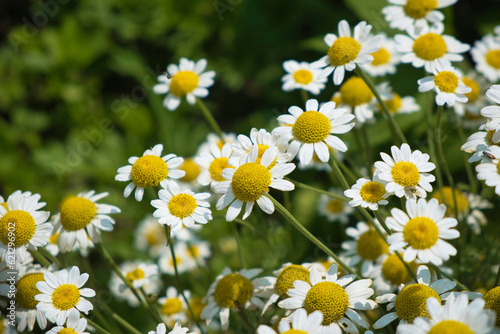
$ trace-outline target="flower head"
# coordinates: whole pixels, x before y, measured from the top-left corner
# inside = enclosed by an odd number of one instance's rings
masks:
[[[326,77],[319,78],[320,70],[312,67],[308,62],[298,62],[294,60],[288,60],[283,63],[283,68],[287,73],[281,79],[283,83],[282,88],[283,91],[291,91],[297,89],[302,89],[308,91],[317,96],[324,88],[327,80]]]
[[[375,52],[371,53],[373,60],[372,62],[363,66],[363,69],[371,75],[376,77],[383,76],[396,73],[396,67],[400,62],[400,54],[395,51],[395,44],[393,39],[388,37],[384,34],[381,34],[381,46],[379,50]]]
[[[264,325],[260,325],[257,329],[257,334],[291,334],[295,333],[300,334],[320,334],[323,329],[321,325],[323,318],[321,311],[316,311],[308,314],[305,309],[298,309],[292,321],[281,320],[278,326],[278,332],[268,326]]]
[[[419,92],[426,92],[432,90],[436,91],[436,104],[441,106],[447,103],[449,107],[454,106],[455,102],[461,103],[465,103],[469,100],[465,94],[471,92],[471,88],[466,86],[462,80],[462,74],[451,66],[442,67],[439,65],[432,69],[434,76],[429,76],[418,80],[419,88]]]
[[[488,159],[482,162],[476,166],[477,178],[480,180],[484,180],[486,185],[491,187],[495,187],[495,193],[500,196],[500,147],[495,145],[489,147],[485,150],[485,154]]]
[[[470,52],[474,61],[476,64],[475,69],[487,78],[491,82],[497,82],[500,78],[500,39],[496,36],[488,34],[480,40],[476,41]]]
[[[360,205],[365,208],[369,208],[372,210],[378,210],[378,205],[385,205],[389,202],[385,199],[389,196],[385,188],[385,184],[381,182],[375,177],[373,181],[363,178],[361,178],[356,181],[356,184],[351,187],[351,189],[344,191],[344,195],[353,199],[349,203],[350,207],[355,207]]]
[[[80,314],[77,309],[72,309],[69,314],[67,320],[66,326],[58,326],[54,327],[48,332],[45,334],[91,334],[88,332],[84,332],[87,327],[87,320],[83,318],[80,318]]]

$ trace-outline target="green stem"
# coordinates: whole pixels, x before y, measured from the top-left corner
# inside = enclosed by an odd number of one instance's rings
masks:
[[[210,111],[205,104],[201,99],[197,97],[196,102],[202,113],[216,134],[222,139],[223,139],[222,132],[218,124],[213,116]]]
[[[333,154],[331,154],[331,158],[336,163],[346,176],[352,183],[355,183],[358,178],[351,171],[340,159],[338,159],[337,155]],[[357,168],[356,166],[356,170],[359,170],[358,166]],[[351,161],[349,162],[353,163],[355,162]]]
[[[60,261],[55,257],[44,247],[38,247],[38,251],[44,256],[57,266],[57,268],[61,269],[63,268]]]
[[[471,187],[470,189],[471,193],[477,193],[477,180],[474,176],[474,172],[473,171],[472,166],[468,161],[467,155],[465,152],[461,152],[463,156],[469,183]],[[460,140],[461,143],[465,143],[466,140],[464,135],[461,118],[457,115],[455,115],[455,118],[459,136]]]
[[[398,138],[401,143],[408,143],[403,133],[395,121],[393,116],[382,99],[375,85],[369,76],[365,73],[363,69],[358,65],[355,69],[356,74],[360,76],[365,82],[368,86],[374,95],[381,107],[384,113],[388,119],[391,129],[396,137]]]
[[[111,318],[123,327],[128,329],[132,333],[141,333],[138,330],[124,319],[114,312],[109,306],[104,303],[97,300],[93,300],[94,304],[99,308],[109,315]]]
[[[36,261],[37,261],[43,266],[47,268],[51,265],[51,262],[44,257],[41,253],[36,250],[29,250],[29,251]]]
[[[303,89],[300,89],[300,93],[303,101],[305,105],[305,103],[309,100],[309,95],[307,91]]]
[[[240,260],[240,264],[242,268],[246,268],[246,264],[244,259],[243,252],[239,235],[235,221],[231,222],[231,223],[233,227],[233,233],[237,244],[238,254]]]
[[[367,125],[366,123],[361,126],[361,134],[364,142],[366,158],[366,166],[368,170],[368,173],[371,173],[371,169],[373,164],[373,158],[372,160],[373,154],[372,149],[370,143],[368,134],[367,129]]]
[[[98,325],[94,322],[84,315],[82,313],[82,317],[86,319],[89,325],[90,325],[95,328],[98,333],[105,334],[112,334],[100,326]],[[141,333],[137,331],[133,333],[140,334],[142,334]]]
[[[293,180],[290,179],[286,177],[284,179],[289,181],[293,183],[296,187],[316,192],[317,193],[326,195],[342,201],[348,202],[350,199],[344,196],[335,194],[321,189],[316,188],[300,182]]]

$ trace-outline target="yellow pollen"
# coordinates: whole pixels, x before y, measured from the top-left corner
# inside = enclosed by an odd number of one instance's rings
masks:
[[[171,199],[168,205],[168,209],[171,214],[181,219],[183,219],[193,214],[198,205],[197,204],[196,200],[192,195],[188,194],[180,194],[171,198]]]
[[[426,306],[426,302],[429,297],[433,297],[440,301],[438,294],[431,288],[423,284],[416,283],[407,286],[400,291],[396,297],[395,304],[396,313],[399,318],[408,322],[408,323],[412,323],[415,318],[420,317],[425,317],[429,318],[429,314]]]
[[[319,112],[315,111],[306,111],[299,116],[296,120],[292,130],[293,134],[297,140],[303,143],[316,143],[320,142],[330,135],[331,131],[331,125],[330,121],[326,116]]]
[[[453,196],[453,191],[451,187],[445,185],[441,190],[437,190],[432,197],[437,199],[440,204],[444,204],[447,206],[446,213],[447,216],[451,216],[454,215],[454,210],[455,208]],[[457,203],[458,210],[459,214],[464,214],[468,211],[469,207],[469,203],[467,199],[462,192],[455,188],[455,196]],[[444,196],[444,201],[442,200]]]
[[[470,88],[471,88],[471,92],[463,94],[468,98],[468,103],[474,102],[479,98],[481,94],[481,90],[479,85],[476,81],[471,78],[467,77],[463,77],[462,80],[465,85]]]
[[[408,271],[396,254],[390,254],[384,262],[382,266],[382,274],[385,280],[386,280],[391,284],[399,286],[401,284],[406,284],[412,280],[412,278]],[[414,261],[410,263],[407,263],[414,273],[417,266]]]
[[[189,301],[189,305],[194,314],[194,317],[195,315],[196,319],[200,319],[200,316],[203,310],[203,309],[206,305],[201,297],[194,297]],[[191,312],[187,312],[188,316],[191,320],[195,320],[192,318]]]
[[[341,201],[336,199],[333,199],[329,201],[326,208],[329,213],[332,213],[337,214],[342,212],[344,207],[344,202]]]
[[[434,33],[427,33],[417,38],[414,42],[413,46],[413,50],[418,57],[425,60],[430,61],[441,58],[447,51],[447,46],[442,36]]]
[[[442,71],[437,74],[434,78],[434,82],[437,87],[443,92],[448,93],[454,93],[459,84],[459,80],[457,76],[452,72],[448,71]]]
[[[248,202],[255,201],[261,197],[264,192],[268,192],[268,188],[271,183],[271,174],[267,168],[257,163],[245,163],[236,169],[231,184],[234,195],[239,201]]]
[[[35,300],[35,295],[42,293],[36,288],[36,283],[40,281],[44,281],[44,275],[41,273],[34,273],[23,276],[17,283],[16,286],[17,289],[16,298],[20,306],[28,310],[35,309],[39,301]]]
[[[301,330],[291,329],[281,333],[282,334],[309,334],[306,332]]]
[[[319,309],[323,314],[323,325],[328,325],[342,318],[347,310],[349,303],[348,296],[344,289],[339,285],[335,283],[326,281],[328,282],[320,282],[311,287],[311,288],[307,293],[304,302],[304,307],[308,314],[309,314]]]
[[[213,180],[219,182],[225,181],[225,180],[222,175],[222,173],[223,169],[228,168],[235,168],[228,164],[228,158],[222,157],[223,158],[218,158],[214,159],[210,165],[208,170],[212,179]]]
[[[306,281],[304,282],[310,283],[309,276],[310,278],[310,271],[304,267],[300,265],[290,265],[283,269],[277,277],[276,284],[275,282],[275,287],[278,292],[282,298],[288,298],[287,291],[293,288],[293,282],[297,280]]]
[[[361,258],[368,260],[374,260],[378,258],[382,254],[388,253],[388,246],[384,239],[374,230],[369,230],[360,236],[357,242],[357,252]]]
[[[224,308],[232,308],[242,306],[249,301],[252,296],[253,292],[253,285],[251,281],[247,278],[241,275],[236,273],[232,273],[225,276],[217,283],[214,294],[214,298],[218,305]]]
[[[170,90],[172,94],[178,97],[183,97],[192,91],[197,88],[198,84],[199,78],[197,74],[191,71],[181,71],[174,75],[175,76],[171,79],[170,86]]]
[[[496,314],[497,315],[496,320],[496,326],[499,327],[500,325],[500,315],[499,317],[500,311],[500,287],[495,287],[487,292],[484,297],[485,304],[485,308],[493,310]]]
[[[8,212],[9,210],[7,206],[7,202],[2,202],[4,203],[0,203],[0,205],[4,207]]]
[[[301,69],[295,72],[294,71],[293,77],[294,79],[297,83],[306,85],[313,81],[313,77],[312,73],[308,70]]]
[[[384,185],[378,182],[374,181],[371,181],[366,183],[361,187],[360,191],[360,195],[363,200],[363,201],[371,203],[377,203],[382,200],[383,197],[386,193]]]
[[[487,53],[485,57],[486,58],[486,62],[492,67],[496,69],[500,69],[500,49],[496,49],[498,50],[492,50]]]
[[[357,41],[351,37],[339,37],[330,47],[328,51],[329,60],[332,66],[340,66],[345,65],[356,59],[361,48],[361,44]]]
[[[157,186],[163,180],[167,178],[168,174],[168,168],[166,162],[161,158],[157,156],[153,155],[148,155],[139,158],[132,166],[131,175],[132,180],[135,185],[142,188],[145,188],[149,186]]]
[[[491,130],[487,132],[486,141],[487,141],[489,146],[493,145],[500,146],[500,143],[494,143],[492,138],[493,138],[494,133],[495,135],[495,130]]]
[[[187,182],[191,182],[195,181],[200,173],[201,169],[200,168],[192,158],[187,158],[179,168],[180,169],[184,171],[185,171],[185,176],[181,178],[181,181]]]
[[[257,144],[258,146],[258,154],[257,156],[256,163],[260,163],[263,155],[265,152],[269,147],[268,145],[261,144]],[[268,169],[270,169],[274,167],[276,163],[277,159],[277,156],[272,163],[268,166]],[[248,154],[250,151],[250,149],[248,149],[247,152]]]
[[[423,18],[431,11],[437,8],[438,3],[437,0],[408,0],[406,4],[403,8],[406,15],[415,19],[419,19]]]
[[[343,103],[347,104],[353,107],[356,106],[368,103],[371,101],[374,96],[372,92],[368,86],[362,78],[356,77],[352,77],[341,85],[340,90],[341,95]]]
[[[64,229],[69,231],[73,231],[85,228],[95,217],[97,212],[97,208],[95,204],[88,199],[76,196],[72,196],[63,201],[61,205],[60,212],[60,218],[61,224]]]
[[[14,242],[15,247],[19,247],[27,244],[31,239],[35,233],[36,229],[36,224],[34,218],[28,212],[21,210],[12,210],[4,214],[0,219],[0,240],[4,245],[8,245],[10,241],[9,238],[9,233],[11,233],[11,237],[10,238],[14,237]],[[12,232],[14,234],[12,237]]]
[[[432,219],[425,217],[417,217],[410,220],[404,227],[403,236],[406,242],[414,249],[418,249],[418,250],[431,248],[438,240],[439,236],[438,228],[436,224]]]
[[[54,234],[49,238],[49,243],[53,244],[57,244],[59,235],[59,232],[58,232]]]
[[[458,321],[452,320],[443,320],[432,327],[428,333],[431,334],[474,334],[474,332],[466,325]]]
[[[420,174],[415,164],[408,162],[403,161],[395,163],[391,170],[391,175],[394,181],[398,184],[404,187],[412,187],[417,186],[420,179]]]
[[[178,313],[182,311],[182,305],[181,301],[177,298],[168,298],[161,306],[161,313],[165,315],[170,315]]]
[[[52,298],[52,303],[55,308],[59,310],[68,310],[74,307],[79,302],[80,298],[80,291],[75,285],[71,284],[63,284],[57,288],[53,293]]]
[[[127,273],[125,277],[130,282],[132,282],[136,280],[143,279],[145,276],[145,274],[143,270],[139,268],[136,268],[136,269]]]
[[[389,100],[384,101],[388,109],[391,113],[395,113],[398,112],[402,105],[402,99],[400,95],[398,94],[394,94],[393,98]],[[382,109],[381,106],[380,109]]]
[[[62,329],[57,333],[60,334],[79,334],[73,330],[74,329],[68,328],[64,328]]]
[[[389,62],[390,57],[390,53],[384,48],[380,48],[379,50],[371,54],[373,57],[374,58],[371,64],[372,65],[376,66],[386,64]]]
[[[199,248],[198,247],[193,245],[193,246],[187,248],[189,249],[187,249],[190,255],[194,258],[198,258],[200,254]]]

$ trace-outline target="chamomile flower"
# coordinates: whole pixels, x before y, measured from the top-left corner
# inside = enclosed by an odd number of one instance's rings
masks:
[[[470,303],[467,294],[461,293],[455,298],[452,294],[447,300],[443,307],[440,301],[434,297],[427,298],[426,307],[430,318],[422,317],[415,319],[413,324],[401,324],[398,328],[398,333],[405,334],[416,334],[449,333],[459,333],[486,334],[490,333],[494,327],[495,319],[495,313],[485,308],[485,301],[482,299],[476,299]]]
[[[450,6],[457,2],[457,0],[388,0],[391,5],[383,8],[382,12],[385,16],[386,21],[390,24],[390,27],[402,30],[406,30],[410,28],[420,27],[424,26],[428,23],[441,26],[444,16],[441,12],[436,10]]]
[[[46,245],[51,234],[53,227],[51,223],[46,222],[50,214],[48,211],[40,211],[38,210],[46,204],[39,201],[41,195],[28,193],[15,192],[8,197],[6,202],[7,208],[3,205],[0,205],[0,258],[3,262],[7,256],[7,252],[11,257],[13,254],[11,248],[15,248],[15,257],[20,259],[20,263],[27,259],[28,249],[35,250]],[[8,246],[13,243],[13,247]]]
[[[201,59],[196,62],[181,57],[179,67],[175,64],[171,64],[167,66],[167,74],[160,74],[157,79],[160,83],[153,86],[153,91],[157,94],[167,94],[162,104],[170,111],[177,109],[183,97],[186,97],[187,102],[192,105],[196,103],[196,98],[204,98],[208,96],[208,87],[212,86],[214,82],[215,72],[213,71],[204,72],[208,63],[205,59]]]
[[[435,70],[437,65],[441,65],[443,67],[450,66],[452,62],[462,61],[464,57],[460,54],[469,50],[470,46],[460,42],[451,36],[442,34],[444,29],[442,25],[430,27],[424,24],[421,28],[411,27],[408,30],[409,36],[400,34],[395,36],[396,50],[402,54],[401,63],[410,63],[416,68],[424,67],[427,72],[431,73]]]
[[[319,214],[325,217],[330,222],[338,221],[343,224],[347,224],[351,215],[354,211],[353,207],[347,204],[347,202],[341,200],[330,196],[325,194],[321,194],[319,198],[318,203],[317,209]],[[337,195],[342,196],[343,192],[340,188],[330,188],[329,191],[330,192]]]
[[[413,96],[405,96],[403,97],[397,93],[393,92],[392,89],[387,89],[387,92],[383,95],[381,97],[385,104],[389,112],[393,114],[407,114],[416,112],[420,110],[420,107],[416,100]],[[376,103],[375,111],[382,112],[382,108],[380,104]]]
[[[497,37],[490,34],[488,34],[481,39],[475,42],[470,52],[472,56],[473,60],[476,64],[475,69],[487,78],[490,82],[495,83],[500,79],[500,38]]]
[[[454,107],[456,113],[463,118],[463,123],[464,127],[471,128],[471,127],[476,128],[486,122],[486,120],[480,116],[480,109],[486,104],[486,100],[484,92],[486,84],[486,80],[473,71],[470,71],[468,74],[462,77],[462,82],[472,90],[469,92],[464,94],[467,98],[467,102],[464,104],[456,104]]]
[[[208,303],[203,310],[201,314],[201,318],[207,321],[208,325],[217,314],[220,319],[222,330],[226,331],[229,326],[229,316],[231,310],[236,311],[241,308],[248,309],[264,308],[264,303],[260,297],[258,292],[264,288],[261,284],[266,281],[256,280],[257,276],[263,269],[243,269],[238,272],[231,272],[230,268],[225,268],[220,275],[217,276],[214,282],[210,287],[207,294]]]
[[[327,77],[333,72],[333,81],[335,85],[340,85],[344,79],[345,71],[353,71],[359,65],[369,64],[374,60],[371,54],[379,50],[381,46],[381,37],[369,35],[372,27],[364,21],[357,24],[354,29],[354,34],[351,38],[351,30],[347,20],[341,20],[338,25],[338,37],[334,34],[329,34],[325,35],[324,40],[329,49],[326,55],[310,65],[314,68],[323,68],[322,72],[320,73],[320,77]]]
[[[185,243],[176,243],[174,246],[175,258],[177,266],[177,269],[180,274],[184,273],[196,267],[197,265],[195,260]],[[161,272],[168,275],[175,275],[174,259],[171,252],[167,251],[159,258],[158,262]]]
[[[328,102],[319,107],[318,100],[311,99],[306,102],[306,112],[297,106],[293,106],[288,109],[289,114],[279,116],[278,119],[281,125],[272,131],[273,135],[280,135],[280,141],[291,142],[288,148],[287,152],[291,154],[293,159],[297,154],[301,163],[308,164],[311,160],[314,152],[315,153],[322,162],[328,162],[330,155],[329,147],[342,152],[347,151],[347,147],[344,142],[333,134],[341,134],[349,132],[354,126],[353,120],[354,116],[348,113],[347,109],[335,109],[335,102]]]
[[[80,313],[76,309],[72,309],[68,316],[66,326],[58,326],[54,327],[48,332],[45,334],[91,334],[88,332],[84,332],[87,327],[87,320],[83,318],[80,318]]]
[[[495,334],[499,332],[500,332],[500,286],[499,288],[498,286],[488,291],[487,291],[483,298],[484,298],[485,304],[485,308],[494,311],[496,315],[496,324],[495,322],[496,327],[495,330],[496,330]]]
[[[479,126],[479,131],[474,133],[467,138],[466,143],[462,144],[461,150],[473,154],[468,160],[469,163],[480,161],[489,161],[489,158],[484,154],[487,149],[491,146],[497,145],[500,141],[500,132],[495,132],[495,130],[486,130],[486,125]]]
[[[364,208],[368,208],[372,210],[378,210],[378,205],[385,205],[389,203],[386,199],[389,195],[385,189],[385,185],[376,178],[372,181],[364,178],[359,178],[356,182],[351,188],[344,191],[344,195],[353,199],[348,203],[352,207],[361,206]]]
[[[212,189],[221,182],[227,181],[222,175],[222,171],[226,168],[235,168],[229,165],[229,160],[233,154],[231,144],[227,143],[220,148],[215,144],[212,144],[209,151],[200,152],[199,156],[195,158],[195,161],[203,168],[197,180],[201,185],[205,186],[210,185]]]
[[[80,249],[86,249],[89,243],[88,237],[95,243],[100,242],[100,230],[108,232],[114,229],[115,220],[108,215],[122,212],[118,207],[112,205],[97,203],[98,200],[108,196],[108,192],[96,194],[94,190],[86,192],[82,192],[75,196],[68,197],[60,204],[60,212],[54,218],[55,224],[55,229],[59,231],[58,244],[60,251],[65,252],[73,250],[78,243]]]
[[[440,106],[446,104],[451,107],[455,105],[455,103],[465,103],[468,101],[466,93],[470,93],[472,89],[463,83],[461,73],[455,69],[450,65],[443,67],[439,64],[431,70],[434,76],[429,76],[418,80],[419,88],[419,92],[425,92],[433,90],[436,92],[436,104]]]
[[[367,276],[373,278],[373,287],[377,294],[381,294],[392,293],[397,289],[413,281],[411,274],[408,271],[405,265],[395,253],[390,252],[379,256],[371,269],[367,274]],[[408,262],[405,261],[409,268],[416,274],[417,268],[416,261]]]
[[[166,234],[164,228],[161,224],[158,224],[158,220],[152,216],[148,214],[139,224],[136,229],[134,236],[134,242],[135,246],[138,250],[147,252],[150,256],[157,259],[160,255],[168,250],[166,245],[167,241]]]
[[[237,136],[237,141],[231,145],[232,150],[238,155],[241,156],[248,154],[252,146],[257,145],[258,147],[258,155],[256,163],[260,163],[263,153],[270,147],[278,147],[278,153],[275,161],[268,168],[273,168],[276,163],[288,163],[292,158],[289,153],[285,153],[288,147],[287,143],[283,141],[279,141],[279,137],[277,135],[273,135],[264,129],[257,130],[256,128],[251,128],[250,137],[241,134]]]
[[[174,234],[180,230],[184,226],[189,227],[193,227],[195,223],[202,224],[206,224],[212,217],[209,202],[205,200],[210,197],[210,193],[195,193],[190,190],[181,191],[179,185],[175,182],[169,182],[166,189],[161,189],[158,194],[159,199],[151,201],[151,205],[157,209],[153,214],[160,224],[168,225]]]
[[[120,264],[119,268],[121,272],[134,288],[144,290],[146,294],[155,294],[159,292],[162,282],[158,273],[158,265],[139,262],[125,262]],[[116,299],[126,301],[130,306],[135,307],[139,306],[140,302],[132,291],[126,286],[121,278],[117,274],[113,273],[109,283],[109,287],[111,292]]]
[[[445,240],[455,239],[460,236],[459,231],[453,228],[458,224],[456,218],[445,218],[446,206],[439,203],[436,199],[432,199],[428,202],[422,198],[417,201],[414,199],[408,199],[406,203],[406,209],[407,213],[397,208],[391,210],[392,217],[387,217],[386,222],[387,226],[395,232],[388,237],[389,249],[393,251],[405,249],[404,254],[404,260],[410,262],[417,258],[424,263],[431,263],[437,266],[442,265],[443,261],[447,261],[449,257],[457,254],[457,250]]]
[[[379,319],[373,326],[374,329],[379,329],[384,327],[396,320],[400,319],[399,324],[413,323],[414,320],[419,317],[430,317],[426,307],[426,302],[429,297],[433,297],[440,301],[449,295],[446,293],[456,287],[456,283],[447,279],[440,279],[433,282],[429,269],[425,266],[420,266],[417,271],[417,283],[411,284],[406,286],[396,294],[391,293],[376,297],[376,300],[378,304],[388,303],[387,308],[388,312],[394,309],[394,311],[386,314]]]
[[[192,239],[189,243],[185,243],[187,248],[186,251],[189,257],[191,257],[195,264],[204,265],[209,257],[211,256],[210,243],[206,241],[201,241],[196,239]]]
[[[495,134],[492,139],[494,142],[498,142],[500,139],[500,131],[498,131],[500,127],[500,106],[494,106],[487,106],[481,109],[481,115],[487,118],[491,118],[491,121],[486,124],[486,130],[494,130]],[[486,96],[492,101],[500,105],[500,85],[493,85],[486,91]]]
[[[179,179],[185,176],[185,171],[179,169],[184,159],[173,154],[169,154],[162,157],[163,145],[158,143],[151,149],[146,150],[141,157],[132,157],[128,159],[129,165],[119,168],[114,180],[125,182],[132,181],[126,186],[123,194],[126,199],[136,187],[135,194],[135,200],[142,201],[145,187],[155,187],[159,185],[165,188],[168,183],[171,179]]]
[[[179,184],[183,189],[190,188],[195,188],[198,186],[197,181],[201,171],[201,167],[195,162],[195,158],[186,158],[183,163],[179,167],[179,169],[185,172],[184,176],[178,180]]]
[[[381,46],[379,50],[370,54],[373,58],[372,62],[364,65],[362,68],[372,76],[376,77],[383,76],[396,73],[396,67],[400,62],[400,55],[395,50],[395,44],[393,39],[388,37],[384,34],[381,34]]]
[[[310,162],[308,164],[304,164],[299,161],[298,166],[299,170],[307,170],[312,169],[317,171],[321,171],[330,172],[331,168],[328,163],[322,162],[318,157],[316,153],[314,153],[312,158]],[[341,152],[332,148],[328,147],[330,152],[330,155],[333,156],[340,161],[344,161],[344,154]]]
[[[299,309],[303,308],[309,314],[315,311],[321,311],[323,315],[322,328],[331,330],[339,334],[342,330],[348,333],[357,333],[356,324],[368,330],[369,325],[355,310],[371,310],[377,307],[375,301],[368,299],[374,292],[373,289],[369,288],[372,282],[369,278],[355,281],[355,275],[347,275],[338,279],[338,269],[336,263],[329,268],[324,278],[317,269],[312,269],[310,275],[310,283],[299,280],[294,282],[294,288],[287,291],[290,297],[277,304],[282,308],[295,311],[288,318],[295,319]]]
[[[484,180],[486,185],[490,187],[495,187],[495,193],[500,196],[500,147],[495,145],[488,147],[485,153],[489,161],[484,161],[476,166],[477,178],[480,180]]]
[[[181,323],[177,322],[172,330],[173,331],[168,332],[168,334],[196,334],[195,332],[187,333],[189,329],[185,327],[182,327]],[[167,334],[166,331],[166,327],[164,323],[162,323],[157,326],[156,331],[149,331],[148,334]]]
[[[166,296],[158,299],[159,309],[160,314],[165,323],[171,326],[176,322],[187,323],[188,319],[186,312],[187,306],[182,296],[175,287],[168,287],[166,291]],[[184,294],[188,299],[190,296],[190,292],[185,289]]]
[[[290,334],[294,333],[305,334],[317,334],[324,333],[324,329],[322,328],[321,324],[323,320],[323,316],[320,311],[316,311],[308,314],[305,309],[299,309],[291,322],[284,320],[280,321],[278,328],[278,332],[272,328],[268,326],[264,325],[260,325],[257,329],[257,334],[286,334],[286,333]]]
[[[215,186],[215,192],[223,194],[216,204],[217,210],[221,210],[229,205],[226,216],[226,221],[231,221],[235,219],[241,211],[244,203],[245,208],[243,219],[246,219],[252,211],[255,201],[262,210],[268,214],[274,213],[274,204],[265,194],[269,191],[269,187],[283,191],[290,191],[294,189],[294,185],[289,181],[283,179],[283,177],[293,171],[296,166],[292,163],[277,164],[269,170],[269,166],[276,161],[278,154],[278,147],[271,147],[264,152],[259,164],[256,162],[258,157],[258,145],[254,145],[246,156],[238,161],[234,161],[234,169],[227,168],[223,170],[222,175],[227,181],[222,182]]]
[[[89,277],[88,273],[80,274],[79,267],[73,266],[69,271],[65,269],[52,273],[48,271],[44,273],[44,281],[40,281],[36,283],[36,287],[41,293],[35,296],[35,300],[40,301],[36,306],[38,310],[42,311],[46,314],[47,319],[61,326],[65,323],[72,310],[76,310],[86,314],[93,309],[93,305],[85,298],[93,297],[96,295],[95,291],[89,288],[82,288],[87,281]]]
[[[433,191],[430,182],[435,181],[435,177],[427,172],[429,172],[435,169],[435,165],[429,161],[429,154],[424,154],[418,150],[412,151],[407,143],[401,145],[400,149],[395,146],[391,146],[392,157],[383,152],[379,153],[384,161],[378,161],[374,164],[376,169],[375,173],[380,180],[387,182],[385,186],[386,191],[390,194],[394,194],[398,197],[414,198],[414,196],[425,197],[427,192]]]
[[[298,62],[294,60],[288,60],[283,63],[283,68],[288,73],[284,75],[281,80],[283,83],[282,90],[288,92],[297,89],[302,89],[308,91],[316,96],[324,89],[327,78],[325,77],[319,77],[321,70],[314,68],[308,62]]]

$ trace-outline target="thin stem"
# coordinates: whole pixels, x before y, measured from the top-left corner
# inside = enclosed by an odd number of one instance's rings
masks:
[[[34,258],[36,260],[43,266],[47,268],[51,265],[51,262],[44,257],[39,251],[35,250],[29,250],[29,251]]]
[[[348,167],[339,159],[338,159],[337,155],[333,154],[331,154],[331,159],[336,162],[339,167],[350,181],[354,183],[358,179]],[[351,164],[354,163],[352,160],[350,162]],[[356,166],[356,170],[359,170],[358,166],[357,168]]]
[[[307,91],[303,89],[300,89],[300,93],[303,101],[305,105],[305,103],[309,100],[309,95]]]
[[[373,154],[367,130],[367,125],[366,123],[361,126],[361,132],[364,143],[365,149],[366,159],[366,166],[369,172],[371,170],[373,162],[372,158]]]
[[[93,321],[89,319],[89,318],[82,314],[82,317],[86,319],[89,325],[90,325],[95,328],[98,333],[105,334],[112,334],[100,326],[98,325]],[[140,334],[142,334],[141,333],[137,331],[133,333]]]
[[[60,261],[55,257],[44,247],[38,247],[38,251],[44,256],[47,258],[53,263],[60,269],[63,268]]]
[[[241,243],[236,223],[233,221],[231,223],[233,227],[233,233],[237,244],[238,254],[240,260],[240,264],[242,268],[246,268],[246,265],[243,254]]]
[[[109,306],[104,303],[97,300],[98,301],[94,300],[93,301],[99,309],[100,308],[106,313],[115,321],[123,327],[128,329],[129,330],[134,333],[141,333],[138,330],[124,319],[114,312]]]
[[[348,202],[350,199],[344,196],[336,194],[317,188],[308,185],[294,180],[288,179],[290,178],[285,177],[284,179],[289,181],[293,183],[296,187],[316,192],[317,193],[326,195],[342,201]]]
[[[468,161],[467,155],[464,151],[462,154],[463,156],[469,183],[471,187],[470,189],[471,193],[477,193],[477,180],[474,176],[474,172],[473,171],[472,166]],[[455,115],[455,118],[459,136],[460,140],[461,143],[465,143],[465,138],[462,125],[462,121],[460,117],[457,115]]]
[[[213,116],[210,111],[205,104],[201,99],[197,97],[196,102],[202,113],[216,134],[222,139],[222,132],[218,124]]]
[[[382,99],[375,85],[369,76],[365,73],[363,69],[358,65],[355,69],[356,74],[360,76],[365,82],[368,86],[381,106],[384,113],[388,119],[391,129],[396,137],[398,138],[401,143],[406,143],[407,141],[403,133],[395,121],[393,116]]]
[[[339,265],[350,273],[356,275],[359,279],[361,276],[348,266],[331,250],[312,234],[288,211],[275,199],[269,194],[265,194],[273,203],[278,212],[301,233],[314,244],[328,255],[332,257]]]

